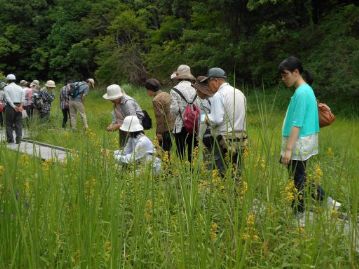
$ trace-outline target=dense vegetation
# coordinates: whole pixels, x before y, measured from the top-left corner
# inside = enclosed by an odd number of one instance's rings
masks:
[[[357,220],[359,201],[359,171],[357,167],[359,160],[357,132],[359,127],[356,121],[339,117],[332,126],[320,130],[320,154],[309,161],[308,180],[321,183],[327,193],[342,203],[341,211],[337,211],[315,202],[307,195],[307,221],[305,227],[300,226],[291,209],[291,202],[295,192],[285,168],[278,163],[280,148],[280,132],[285,109],[279,102],[285,99],[287,103],[291,92],[266,93],[248,94],[248,131],[251,145],[245,156],[245,167],[240,185],[233,181],[230,172],[223,181],[215,171],[208,170],[200,148],[196,151],[192,170],[188,163],[179,161],[173,151],[170,161],[163,155],[163,173],[154,177],[150,171],[134,172],[135,167],[127,169],[118,167],[111,155],[101,149],[116,149],[118,134],[105,132],[105,127],[111,119],[111,103],[103,100],[99,91],[91,91],[86,101],[90,130],[86,132],[60,129],[62,116],[57,99],[54,104],[50,124],[45,128],[34,123],[30,129],[34,139],[74,149],[66,162],[62,163],[52,160],[45,161],[8,150],[5,143],[0,145],[0,268],[200,268],[359,268],[359,245]],[[126,92],[135,97],[143,108],[150,110],[151,102],[149,97],[143,97],[139,89],[125,86]],[[154,134],[146,131],[152,139]]]
[[[104,83],[121,82],[141,83],[147,76],[157,76],[164,82],[168,81],[169,75],[180,63],[187,63],[192,67],[195,74],[205,73],[208,67],[220,66],[227,70],[238,83],[246,83],[250,85],[275,85],[278,80],[276,67],[281,60],[291,54],[297,55],[314,74],[316,81],[315,87],[318,93],[327,98],[331,96],[352,99],[359,96],[359,8],[356,1],[330,0],[208,0],[201,1],[177,0],[76,0],[0,0],[0,69],[3,73],[14,72],[20,77],[27,79],[38,78],[44,80],[51,78],[57,80],[95,76],[97,80]]]

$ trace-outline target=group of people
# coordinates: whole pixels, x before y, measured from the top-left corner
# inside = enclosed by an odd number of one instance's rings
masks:
[[[151,97],[156,121],[156,137],[163,151],[170,153],[174,140],[176,153],[181,160],[185,159],[191,163],[193,149],[201,142],[212,157],[212,168],[217,169],[224,178],[229,170],[236,173],[229,175],[234,178],[239,178],[243,164],[242,156],[248,142],[248,138],[246,130],[246,98],[243,92],[228,83],[226,71],[218,67],[210,68],[205,76],[193,77],[189,65],[180,65],[170,76],[174,84],[169,93],[161,90],[160,82],[153,78],[147,79],[144,86],[147,91],[147,95]],[[295,90],[288,107],[283,124],[282,137],[281,163],[287,167],[290,174],[298,191],[298,196],[293,205],[294,210],[300,213],[304,212],[304,193],[306,182],[306,169],[309,159],[318,153],[318,140],[319,126],[317,102],[313,89],[310,85],[312,81],[308,73],[303,68],[302,64],[298,58],[291,56],[280,63],[278,70],[285,85]],[[119,133],[119,150],[115,151],[114,158],[122,164],[151,164],[157,173],[160,169],[160,161],[155,155],[155,148],[151,140],[145,135],[143,124],[147,116],[137,101],[126,93],[119,85],[113,84],[108,86],[103,98],[113,103],[112,121],[107,127],[107,131]],[[15,84],[15,76],[11,74],[7,76],[8,85],[4,87],[6,104],[5,108],[7,133],[8,142],[13,142],[12,133],[14,127],[16,132],[16,143],[21,137],[18,125],[22,110],[26,109],[28,115],[32,115],[31,106],[35,102],[34,98],[25,97],[43,92],[50,107],[54,97],[52,90],[55,86],[54,82],[50,80],[45,84],[46,89],[38,91],[33,89],[34,84],[38,88],[38,82],[34,81],[30,84],[31,92],[24,83],[23,89]],[[69,81],[62,89],[60,95],[60,103],[63,114],[63,127],[65,127],[69,116],[72,129],[76,127],[76,113],[79,112],[85,128],[88,127],[83,101],[90,87],[95,85],[93,79],[81,82],[75,82]],[[316,192],[311,195],[322,202],[325,196],[323,189],[319,186],[314,186]],[[39,116],[44,119],[49,115],[50,109],[45,105]],[[328,196],[328,203],[337,209],[341,204]],[[232,166],[236,169],[227,169]],[[31,99],[33,103],[27,101]]]
[[[0,82],[0,124],[3,128],[5,117],[6,135],[7,143],[20,143],[22,136],[22,119],[26,117],[29,121],[36,117],[42,122],[48,122],[50,118],[51,107],[55,97],[54,91],[56,87],[55,81],[51,80],[46,81],[44,87],[40,88],[40,81],[34,80],[30,83],[25,80],[21,80],[17,86],[16,81],[16,77],[13,73],[6,76],[6,82]],[[78,112],[83,120],[84,129],[88,128],[87,120],[83,103],[84,97],[88,92],[90,86],[94,88],[94,80],[90,78],[85,81],[75,82],[69,82],[62,88],[60,96],[60,104],[63,115],[63,120],[62,127],[66,127],[69,115],[71,119],[71,127],[76,129],[76,117]],[[14,140],[13,134],[14,130],[16,136]]]

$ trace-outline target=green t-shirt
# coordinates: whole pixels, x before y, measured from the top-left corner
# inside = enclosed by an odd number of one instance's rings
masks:
[[[319,132],[319,123],[317,102],[312,88],[308,84],[304,83],[296,89],[294,94],[291,98],[284,121],[282,131],[282,137],[289,137],[292,127],[300,127],[299,137],[303,137],[307,136],[312,135]]]

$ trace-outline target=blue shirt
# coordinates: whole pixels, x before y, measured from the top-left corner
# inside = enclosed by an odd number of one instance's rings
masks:
[[[294,94],[291,98],[284,121],[283,125],[282,134],[283,137],[289,137],[292,127],[300,127],[299,137],[305,137],[319,132],[319,123],[317,102],[312,88],[308,84],[304,83],[296,89]]]

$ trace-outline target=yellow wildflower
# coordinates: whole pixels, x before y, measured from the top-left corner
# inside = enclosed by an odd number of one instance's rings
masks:
[[[97,179],[93,178],[88,180],[85,182],[84,190],[85,196],[87,200],[91,200],[93,198],[95,190],[96,184],[96,180]]]
[[[255,214],[251,213],[247,216],[247,220],[246,223],[247,221],[247,226],[251,226],[250,227],[254,226],[255,222]]]
[[[0,175],[1,177],[4,173],[5,169],[4,167],[0,165]]]
[[[107,240],[104,244],[104,255],[105,261],[108,261],[109,260],[111,256],[112,246],[111,241],[109,241]]]
[[[152,216],[153,206],[152,200],[147,200],[146,202],[144,216],[147,222],[151,221],[152,220]]]
[[[24,183],[24,191],[26,195],[29,195],[30,193],[31,188],[30,187],[30,182],[27,178]]]
[[[333,158],[334,157],[334,153],[331,147],[330,146],[327,150],[326,155],[327,153],[328,157]]]
[[[323,178],[323,173],[319,164],[316,164],[314,170],[313,179],[315,183],[319,184],[321,180],[322,176]]]
[[[283,197],[284,195],[284,200],[288,202],[292,202],[295,198],[297,194],[297,190],[294,184],[294,181],[292,180],[290,180],[282,193]]]
[[[210,233],[210,237],[212,241],[215,241],[217,239],[218,227],[217,223],[213,222],[211,225]]]

